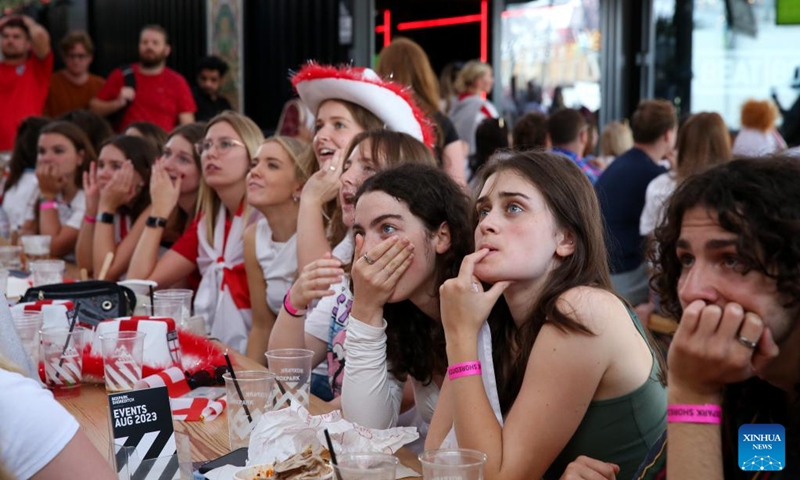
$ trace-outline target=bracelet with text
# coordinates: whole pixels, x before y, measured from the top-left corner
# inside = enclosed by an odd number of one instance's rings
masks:
[[[669,405],[667,411],[667,419],[668,423],[685,423],[708,424],[721,424],[722,414],[722,410],[720,406],[715,404],[695,405],[689,404],[678,404],[674,405]]]
[[[469,362],[465,362],[456,364],[449,366],[447,370],[449,379],[453,380],[464,376],[479,375],[481,374],[481,365],[479,361],[473,361]]]
[[[302,317],[306,313],[306,309],[297,309],[292,306],[290,299],[290,294],[291,288],[285,293],[283,305],[285,310],[292,316],[297,317]]]
[[[57,209],[59,204],[55,201],[51,200],[52,201],[44,201],[39,204],[39,208],[40,210],[44,210]]]

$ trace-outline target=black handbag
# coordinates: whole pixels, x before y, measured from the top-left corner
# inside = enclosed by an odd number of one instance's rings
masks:
[[[29,288],[19,302],[33,302],[43,300],[69,300],[76,304],[80,302],[79,322],[95,326],[105,319],[130,316],[136,307],[136,296],[130,288],[107,281],[86,281],[82,282],[55,284]]]

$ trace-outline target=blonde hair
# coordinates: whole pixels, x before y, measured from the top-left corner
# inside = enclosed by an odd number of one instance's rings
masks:
[[[274,142],[280,145],[286,152],[295,166],[295,176],[298,182],[304,183],[320,168],[313,155],[310,156],[306,154],[309,146],[307,143],[295,137],[276,135],[265,139],[263,144]]]
[[[462,69],[458,73],[454,86],[457,93],[461,94],[473,91],[474,83],[487,72],[491,72],[492,67],[488,64],[477,60],[473,60],[466,63]]]
[[[601,134],[600,145],[601,156],[611,156],[616,157],[627,151],[633,147],[633,138],[631,129],[626,121],[614,121],[607,124],[603,129]]]
[[[248,159],[253,158],[264,139],[263,135],[259,127],[249,118],[236,112],[227,110],[221,113],[211,119],[206,126],[204,133],[204,138],[213,125],[224,122],[231,126],[244,143],[248,153]],[[218,211],[221,201],[216,192],[209,186],[201,176],[198,199],[198,205],[206,217],[206,239],[213,246],[214,228]]]
[[[755,129],[762,132],[766,132],[773,128],[776,121],[779,115],[778,110],[774,103],[768,100],[759,101],[754,99],[749,99],[742,104],[740,122],[743,127]]]

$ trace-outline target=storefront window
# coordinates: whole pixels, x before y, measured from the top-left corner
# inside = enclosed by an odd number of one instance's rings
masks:
[[[797,42],[800,37],[800,26],[796,23],[798,19],[786,6],[791,3],[786,0],[696,0],[689,2],[682,0],[655,0],[654,11],[656,26],[656,95],[675,100],[690,95],[690,112],[713,111],[720,113],[731,129],[738,129],[741,104],[748,99],[768,99],[774,94],[783,107],[788,109],[797,99],[800,82],[796,69],[800,66],[800,57],[797,53]],[[691,37],[683,45],[690,45],[691,66],[681,70],[681,32],[690,30]],[[681,90],[681,83],[688,72],[691,81]]]
[[[506,115],[512,118],[529,111],[538,110],[546,112],[558,104],[557,91],[559,87],[563,98],[563,106],[574,108],[584,107],[594,112],[600,108],[600,65],[599,0],[538,0],[509,6],[502,15],[501,71],[499,77],[503,93],[503,101],[498,103]]]

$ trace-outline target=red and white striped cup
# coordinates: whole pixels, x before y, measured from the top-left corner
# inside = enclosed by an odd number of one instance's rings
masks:
[[[102,348],[106,391],[110,393],[123,392],[133,390],[135,385],[142,377],[143,356],[145,333],[137,331],[119,331],[103,333],[100,337]]]

